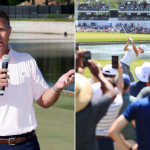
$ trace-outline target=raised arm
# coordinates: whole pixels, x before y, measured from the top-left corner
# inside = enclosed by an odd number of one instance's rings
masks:
[[[124,83],[122,73],[123,72],[121,64],[119,62],[118,67],[118,77],[117,88],[120,94],[122,95],[123,91]]]
[[[136,55],[137,57],[139,53],[135,45],[135,44],[133,40],[132,45],[133,49]]]
[[[109,82],[103,75],[101,71],[100,71],[95,63],[91,60],[87,61],[89,62],[88,66],[92,74],[96,77],[98,77],[96,78],[100,81],[98,82],[101,82],[101,88],[104,94],[108,94],[112,99],[113,102],[113,99],[116,95],[117,93],[114,88]]]
[[[130,42],[129,39],[128,40],[124,48],[124,51],[128,51],[129,50],[129,46],[128,46]]]
[[[37,100],[37,103],[41,106],[45,108],[47,108],[54,104],[56,102],[60,95],[61,90],[67,87],[73,83],[75,75],[74,77],[74,73],[75,73],[74,69],[71,70],[61,76],[55,84],[54,86],[45,91],[41,97]]]

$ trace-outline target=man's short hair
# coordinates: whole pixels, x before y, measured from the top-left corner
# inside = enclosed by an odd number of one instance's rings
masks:
[[[8,26],[9,29],[10,25],[10,21],[8,15],[2,10],[0,10],[0,18],[6,19],[5,20]]]

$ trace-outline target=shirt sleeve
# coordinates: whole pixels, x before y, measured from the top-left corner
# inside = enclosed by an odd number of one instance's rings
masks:
[[[98,121],[99,119],[99,118],[103,117],[106,113],[108,108],[109,107],[111,102],[111,98],[107,95],[106,94],[104,95],[98,99],[91,99],[92,111],[94,121],[96,117],[97,119],[98,117]]]
[[[138,54],[137,58],[141,58],[142,57],[142,53],[138,52],[140,53]]]
[[[133,50],[132,46],[129,46],[129,50],[127,51],[132,51]]]
[[[136,115],[136,103],[134,102],[130,104],[129,104],[127,108],[126,109],[123,114],[124,116],[129,122],[135,119]]]
[[[101,83],[99,82],[97,83],[95,83],[91,85],[92,87],[92,91],[93,95],[92,93],[92,99],[94,100],[98,100],[101,96],[102,98],[103,93],[101,89]]]
[[[36,62],[34,58],[31,58],[31,63],[32,73],[31,71],[32,75],[31,74],[32,78],[32,84],[33,96],[35,100],[38,100],[41,96],[49,87],[49,86],[43,77],[39,68],[38,67]]]

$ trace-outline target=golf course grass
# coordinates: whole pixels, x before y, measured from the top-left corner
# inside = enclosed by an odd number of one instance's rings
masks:
[[[47,109],[45,109],[41,107],[36,103],[34,103],[34,106],[37,120],[38,126],[36,131],[37,135],[40,145],[41,150],[74,150],[74,96],[65,94],[61,94],[61,95],[58,101],[51,107]]]
[[[127,37],[125,33],[106,33],[102,32],[104,33],[100,32],[76,32],[76,42],[82,43],[83,42],[87,43],[96,42],[118,42],[127,41]],[[132,38],[133,38],[134,41],[150,41],[150,34],[127,34]]]
[[[135,75],[134,71],[137,66],[141,66],[144,62],[149,62],[150,64],[150,60],[137,60],[131,64],[130,67],[132,73],[134,77],[135,81],[139,81],[138,80]],[[111,60],[97,60],[95,61],[99,63],[103,66],[107,65],[105,64],[110,64],[111,62]],[[88,68],[86,68],[84,72],[84,75],[89,78],[91,77],[91,74]]]

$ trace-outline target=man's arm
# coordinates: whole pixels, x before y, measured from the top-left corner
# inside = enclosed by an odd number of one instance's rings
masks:
[[[124,150],[130,150],[131,146],[132,147],[125,139],[121,133],[121,131],[128,123],[128,122],[124,116],[125,115],[120,115],[115,121],[112,125],[109,130],[109,134],[112,139]],[[132,149],[132,150],[136,150],[138,146],[137,147],[137,143]]]
[[[117,89],[119,90],[119,94],[121,94],[122,96],[124,85],[124,83],[122,74],[123,70],[122,71],[122,66],[119,62],[118,67],[118,76]]]
[[[75,56],[76,62],[76,68],[80,67],[83,68],[83,56],[86,52],[86,50],[81,50],[81,49],[77,51],[76,52]]]
[[[69,71],[61,76],[55,84],[54,86],[46,90],[42,95],[37,101],[37,103],[41,106],[45,108],[47,108],[54,104],[56,102],[60,95],[60,91],[65,88],[72,84],[74,80],[74,76],[75,78],[74,74],[75,72],[73,69]]]
[[[132,42],[132,46],[134,51],[136,55],[137,57],[139,53],[134,43],[135,42]]]
[[[124,48],[124,51],[128,51],[129,50],[129,46],[128,46],[130,42],[129,39],[128,40]]]
[[[103,92],[103,94],[105,94],[109,95],[112,99],[112,101],[113,101],[117,93],[114,88],[110,83],[104,76],[101,71],[100,71],[98,67],[95,63],[96,62],[94,62],[91,60],[89,60],[88,66],[91,72],[99,81],[100,83],[101,81],[101,88]]]
[[[0,89],[3,87],[7,87],[8,85],[8,83],[9,75],[2,73],[4,72],[8,72],[8,69],[0,69]]]

